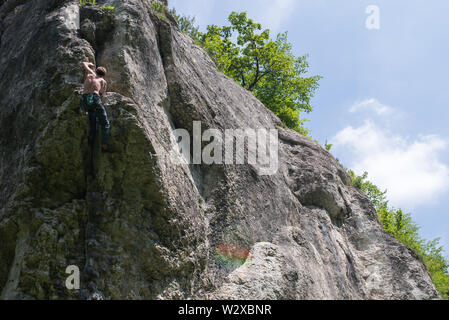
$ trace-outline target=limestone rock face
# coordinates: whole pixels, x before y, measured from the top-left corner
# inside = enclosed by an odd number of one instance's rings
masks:
[[[79,7],[79,0],[1,1],[0,14],[0,201],[0,295],[2,299],[185,299],[439,299],[424,264],[409,250],[383,231],[372,205],[364,194],[350,186],[350,179],[340,164],[323,148],[294,132],[280,128],[281,122],[250,93],[219,72],[210,57],[188,37],[179,32],[171,16],[152,13],[147,0],[110,0],[108,4],[117,7],[111,12],[88,6]],[[277,129],[279,140],[279,167],[274,175],[261,175],[262,164],[229,165],[211,164],[192,165],[172,160],[183,156],[176,149],[175,129],[185,129],[192,135],[194,121],[200,121],[202,129]],[[111,153],[100,153],[97,140],[92,146],[87,139],[88,126],[86,116],[79,107],[83,76],[80,63],[87,60],[106,67],[109,93],[103,98],[111,123]],[[80,271],[80,290],[68,290],[66,284],[68,266],[77,266]]]

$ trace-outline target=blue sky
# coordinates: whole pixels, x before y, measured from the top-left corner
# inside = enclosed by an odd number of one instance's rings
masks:
[[[369,179],[388,191],[391,205],[405,209],[412,214],[414,220],[422,227],[421,234],[429,240],[440,236],[448,257],[449,249],[449,120],[449,18],[449,0],[420,1],[414,0],[353,0],[349,1],[321,0],[249,0],[245,1],[229,0],[171,0],[169,5],[176,8],[178,12],[195,17],[201,29],[210,24],[227,25],[227,16],[233,11],[246,11],[250,17],[275,33],[287,31],[296,55],[309,54],[310,74],[318,74],[324,77],[313,101],[314,111],[307,116],[313,137],[323,144],[327,140],[335,145],[331,151],[345,167],[354,169],[358,173],[369,171]],[[365,23],[369,15],[365,10],[370,4],[379,7],[380,30],[367,30]]]

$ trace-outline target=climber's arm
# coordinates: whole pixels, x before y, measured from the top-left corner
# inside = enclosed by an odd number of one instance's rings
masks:
[[[87,74],[94,74],[95,76],[95,70],[94,72],[95,67],[93,63],[87,62],[82,62],[82,66],[86,73]]]
[[[106,93],[107,87],[107,82],[105,81],[102,82],[102,87],[100,91],[100,95],[102,95],[102,96]]]

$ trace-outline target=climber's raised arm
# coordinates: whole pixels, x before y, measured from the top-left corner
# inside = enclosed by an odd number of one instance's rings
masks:
[[[86,73],[87,74],[94,74],[95,76],[95,65],[93,63],[87,62],[82,62],[82,66]]]

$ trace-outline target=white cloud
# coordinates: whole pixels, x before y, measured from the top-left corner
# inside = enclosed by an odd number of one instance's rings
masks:
[[[391,107],[387,105],[385,105],[381,103],[376,99],[374,98],[370,98],[372,99],[368,99],[361,101],[357,102],[350,108],[350,112],[355,112],[363,110],[376,112],[375,113],[378,115],[388,115],[392,113],[394,109]]]
[[[400,136],[392,134],[386,130],[378,127],[370,121],[365,121],[364,125],[357,128],[349,126],[339,132],[332,140],[338,153],[347,152],[353,157],[348,165],[359,175],[365,171],[369,172],[369,180],[382,188],[388,188],[388,198],[393,206],[410,209],[417,205],[424,204],[435,200],[449,188],[449,167],[440,161],[441,152],[445,150],[448,142],[435,135],[421,136],[416,140],[410,142]]]

